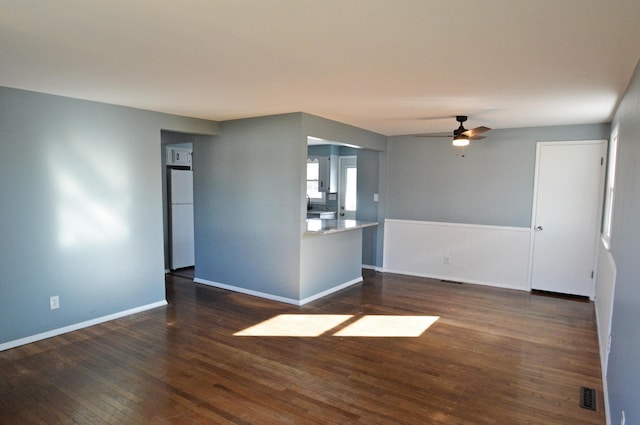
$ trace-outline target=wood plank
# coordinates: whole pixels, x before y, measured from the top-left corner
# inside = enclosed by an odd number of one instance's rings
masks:
[[[602,387],[593,302],[467,284],[459,285],[428,279],[365,271],[364,282],[302,307],[298,307],[199,285],[179,276],[166,276],[169,305],[0,353],[0,423],[51,424],[182,424],[205,423],[228,424],[534,424],[604,425]],[[233,336],[237,332],[280,314],[346,314],[354,317],[318,337],[267,337]],[[347,337],[334,334],[366,315],[415,316],[437,316],[441,317],[419,337]],[[598,411],[579,408],[580,386],[596,388]]]

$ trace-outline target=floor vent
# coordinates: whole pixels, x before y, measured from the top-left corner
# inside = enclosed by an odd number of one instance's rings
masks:
[[[582,387],[580,389],[580,407],[585,409],[596,410],[596,390],[592,388]]]
[[[464,283],[462,282],[447,280],[440,280],[440,282],[444,283],[448,283],[461,285]]]

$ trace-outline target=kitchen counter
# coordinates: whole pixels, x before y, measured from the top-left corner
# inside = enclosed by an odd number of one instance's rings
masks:
[[[377,222],[372,222],[340,219],[336,220],[322,219],[306,219],[306,227],[301,239],[300,288],[300,299],[305,303],[362,281],[362,264],[363,232],[375,233]]]
[[[375,226],[379,223],[376,222],[371,222],[355,220],[343,219],[334,220],[328,219],[319,219],[314,218],[306,220],[306,234],[325,234],[360,229],[367,227]]]

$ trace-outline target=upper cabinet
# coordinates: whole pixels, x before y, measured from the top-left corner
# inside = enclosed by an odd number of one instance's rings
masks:
[[[336,193],[338,190],[338,147],[327,144],[323,145],[314,145],[308,147],[308,161],[314,162],[318,162],[318,183],[317,181],[318,192],[323,193]]]
[[[319,164],[319,183],[318,181],[319,192],[328,193],[334,193],[338,191],[337,186],[338,158],[337,154],[328,156],[317,157]]]

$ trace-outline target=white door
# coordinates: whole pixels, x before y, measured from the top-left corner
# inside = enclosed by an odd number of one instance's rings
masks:
[[[584,296],[593,296],[594,286],[593,273],[599,228],[604,175],[603,154],[606,145],[604,141],[586,141],[582,142],[539,142],[537,146],[536,165],[536,175],[533,216],[533,244],[531,285],[532,289]]]
[[[343,157],[339,157],[339,210],[339,219],[350,219],[355,220],[357,205],[357,158],[354,156],[345,156]]]

